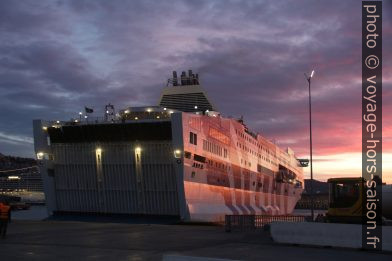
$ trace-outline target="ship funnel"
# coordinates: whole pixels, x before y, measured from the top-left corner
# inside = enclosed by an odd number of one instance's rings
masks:
[[[188,80],[187,78],[188,85],[192,85],[193,83],[193,77],[192,70],[188,70]]]
[[[160,107],[186,112],[202,112],[202,113],[215,111],[216,112],[218,111],[214,105],[211,102],[206,93],[200,85],[199,82],[199,76],[197,73],[193,73],[191,69],[186,71],[181,71],[181,74],[178,76],[176,71],[172,71],[172,78],[169,78],[166,88],[163,89],[161,96],[158,103]]]
[[[188,72],[184,71],[182,71],[180,77],[178,77],[177,72],[178,71],[172,71],[172,78],[169,78],[167,82],[167,86],[171,85],[172,86],[186,86],[199,85],[199,76],[198,74],[194,74],[192,70],[188,70]]]
[[[173,71],[173,86],[178,86],[177,72],[175,71]]]
[[[187,85],[187,79],[186,81],[187,76],[186,78],[186,73],[184,70],[181,74],[181,85]]]

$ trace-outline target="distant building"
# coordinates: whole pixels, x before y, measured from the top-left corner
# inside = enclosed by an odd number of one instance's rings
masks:
[[[314,208],[317,209],[327,209],[329,205],[329,184],[326,182],[319,181],[317,180],[313,180],[313,194]],[[305,182],[305,188],[301,198],[298,202],[296,206],[296,209],[309,209],[311,208],[310,187],[311,180],[309,179],[305,179],[304,184]]]
[[[8,156],[4,156],[3,154],[0,154],[0,192],[26,191],[37,192],[43,192],[43,184],[41,175],[34,159]]]
[[[317,181],[319,180],[313,180],[313,193],[316,194],[328,194],[329,192],[329,186],[327,182]],[[305,179],[305,186],[303,194],[310,194],[310,184],[311,180],[309,179]]]

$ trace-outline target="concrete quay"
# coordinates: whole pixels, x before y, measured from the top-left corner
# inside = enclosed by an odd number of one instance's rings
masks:
[[[223,227],[215,226],[184,225],[146,224],[114,223],[46,220],[39,221],[14,220],[9,227],[9,233],[5,239],[0,239],[0,260],[118,260],[211,260],[218,259],[241,260],[302,260],[365,260],[374,259],[379,261],[392,259],[391,253],[381,253],[369,252],[352,249],[328,248],[301,246],[274,243],[267,232],[253,232],[243,233],[237,232],[225,233]]]

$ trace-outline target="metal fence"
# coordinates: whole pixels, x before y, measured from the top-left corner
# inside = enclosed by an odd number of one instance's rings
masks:
[[[273,222],[304,222],[307,216],[291,215],[274,215],[276,216],[268,215],[225,215],[225,231],[230,232],[234,230],[245,231],[249,231],[253,230],[262,229],[264,226]]]

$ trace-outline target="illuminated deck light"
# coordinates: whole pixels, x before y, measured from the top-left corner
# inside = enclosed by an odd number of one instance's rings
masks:
[[[174,157],[177,158],[181,158],[181,150],[177,149],[175,150],[174,151]]]
[[[39,159],[39,160],[44,158],[44,152],[38,152],[37,155],[37,159]]]
[[[18,176],[8,176],[8,180],[19,180],[22,179]]]

